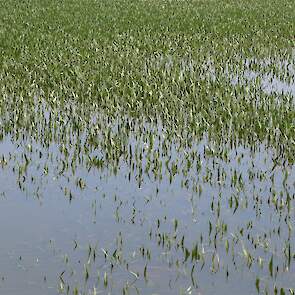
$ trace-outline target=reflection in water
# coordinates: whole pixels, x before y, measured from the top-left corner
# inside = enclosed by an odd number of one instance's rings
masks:
[[[1,265],[7,265],[2,275],[1,290],[6,294],[14,294],[22,290],[22,294],[55,294],[57,285],[61,292],[73,291],[114,292],[124,289],[143,294],[170,294],[176,290],[189,294],[196,289],[201,294],[215,292],[216,288],[224,295],[230,287],[237,286],[236,293],[240,288],[252,294],[259,283],[259,288],[270,286],[275,281],[291,287],[294,268],[292,261],[294,238],[291,228],[294,221],[293,207],[295,170],[293,166],[282,166],[274,151],[261,144],[254,149],[238,145],[233,147],[225,145],[221,148],[206,138],[178,151],[176,146],[171,145],[168,153],[163,152],[165,135],[161,133],[158,141],[146,143],[141,142],[145,136],[125,142],[134,151],[140,146],[146,147],[142,154],[134,152],[133,157],[121,161],[114,175],[112,168],[92,169],[88,161],[77,159],[76,165],[72,167],[63,158],[63,152],[54,145],[45,149],[36,143],[19,145],[8,139],[1,143],[2,166],[1,175],[1,196],[0,221],[3,240],[1,244]],[[156,160],[162,163],[161,177],[153,166]],[[67,154],[75,155],[74,144]],[[256,280],[256,285],[249,283]]]

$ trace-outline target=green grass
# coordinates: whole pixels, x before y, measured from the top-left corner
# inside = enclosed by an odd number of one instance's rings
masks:
[[[10,1],[1,4],[1,96],[8,96],[8,105],[16,110],[21,110],[31,103],[34,94],[48,102],[50,106],[63,108],[68,100],[86,107],[76,112],[85,112],[90,108],[106,112],[108,116],[127,115],[137,118],[159,118],[170,129],[189,130],[188,134],[206,132],[219,138],[231,128],[239,140],[268,140],[273,147],[283,144],[289,161],[293,163],[294,113],[293,103],[277,104],[256,87],[252,87],[247,91],[229,84],[225,70],[227,64],[243,78],[243,62],[248,58],[262,59],[269,58],[272,63],[268,70],[285,77],[289,72],[279,67],[279,61],[286,61],[293,65],[294,25],[293,1],[214,1],[58,1],[25,1],[21,3]],[[200,66],[209,59],[213,60],[217,82],[213,82],[201,79],[203,73]],[[168,57],[173,61],[173,66],[168,72],[163,63],[156,67],[157,59]],[[181,74],[182,60],[193,61],[192,69]],[[7,106],[0,109],[7,115]],[[278,138],[274,133],[276,129],[280,130]],[[256,105],[261,99],[265,103]],[[288,101],[283,95],[281,101]],[[293,74],[289,79],[294,83]],[[31,107],[24,111],[30,113]]]

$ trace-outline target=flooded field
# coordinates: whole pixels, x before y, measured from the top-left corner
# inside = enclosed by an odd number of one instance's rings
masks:
[[[85,0],[44,1],[30,0],[21,2],[11,0],[0,3],[0,295],[40,295],[71,294],[75,295],[120,294],[166,295],[171,294],[294,294],[295,256],[295,105],[295,1],[197,1],[101,1]]]

